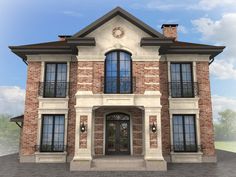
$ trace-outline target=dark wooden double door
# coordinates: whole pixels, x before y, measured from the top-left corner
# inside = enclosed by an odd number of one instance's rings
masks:
[[[130,123],[129,116],[125,114],[112,114],[108,116],[107,115],[106,126],[106,155],[129,155],[130,153]]]

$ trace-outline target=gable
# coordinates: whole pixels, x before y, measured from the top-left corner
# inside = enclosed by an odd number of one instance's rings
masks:
[[[85,36],[85,37],[90,38],[95,38],[96,44],[96,46],[92,47],[81,47],[77,46],[79,50],[79,55],[84,55],[82,56],[89,55],[98,55],[103,56],[109,51],[118,49],[121,50],[125,50],[131,53],[133,57],[137,56],[158,55],[158,46],[145,48],[146,47],[141,47],[140,42],[142,38],[147,38],[151,37],[151,35],[147,33],[129,21],[122,17],[118,15],[117,15],[107,22],[97,28],[90,33]],[[120,37],[116,37],[114,34],[114,30],[118,28],[122,30],[124,34]]]
[[[162,38],[166,38],[163,35],[154,29],[137,18],[128,12],[123,9],[119,7],[116,7],[116,8],[112,10],[106,14],[89,25],[72,36],[74,38],[79,37],[83,37],[90,33],[102,25],[118,15],[122,17],[131,23],[147,33],[152,37]]]

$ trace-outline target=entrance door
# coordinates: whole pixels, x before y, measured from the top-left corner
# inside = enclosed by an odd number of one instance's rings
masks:
[[[130,119],[128,115],[121,113],[115,113],[107,115],[106,120],[106,154],[109,155],[109,154],[116,155],[121,155],[130,154]]]

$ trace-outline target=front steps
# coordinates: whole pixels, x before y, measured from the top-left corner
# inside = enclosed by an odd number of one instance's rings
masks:
[[[119,156],[106,156],[102,157],[96,158],[92,160],[91,169],[91,170],[96,171],[142,171],[146,170],[146,166],[145,161],[143,158],[143,157]]]
[[[167,169],[167,165],[165,160],[145,160],[143,156],[100,156],[102,157],[97,157],[91,160],[72,160],[70,167],[71,172],[72,171],[166,171]]]

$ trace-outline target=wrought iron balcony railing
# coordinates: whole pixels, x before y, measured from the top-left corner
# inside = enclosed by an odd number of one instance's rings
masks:
[[[43,145],[35,145],[35,151],[40,152],[62,152],[67,151],[67,146],[65,145],[53,145],[45,144]]]
[[[130,94],[135,92],[136,86],[136,78],[134,77],[102,77],[101,82],[102,80],[102,88],[101,88],[104,93],[109,94]]]
[[[202,149],[201,145],[172,145],[171,147],[171,151],[174,152],[198,152],[202,151]]]
[[[170,94],[172,98],[194,98],[192,97],[198,96],[198,83],[196,82],[169,82],[169,96]]]
[[[68,94],[69,86],[69,82],[40,82],[39,85],[39,95],[47,98],[63,98],[67,96]]]

